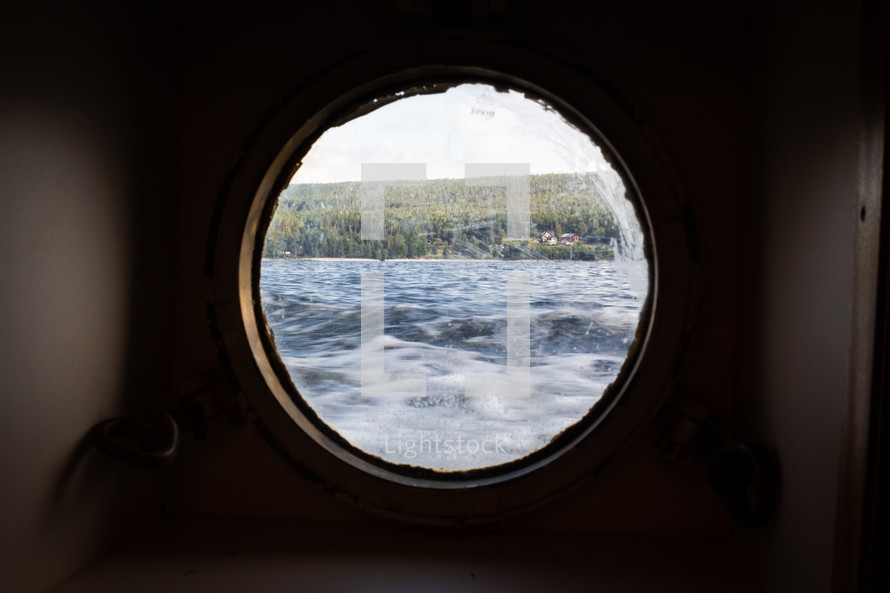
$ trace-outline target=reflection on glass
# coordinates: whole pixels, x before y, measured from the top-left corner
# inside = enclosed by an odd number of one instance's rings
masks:
[[[280,198],[265,238],[260,284],[264,311],[276,347],[299,393],[323,422],[360,450],[390,462],[446,471],[483,468],[514,461],[546,446],[553,438],[585,416],[619,374],[637,330],[648,289],[649,267],[644,255],[641,226],[620,176],[607,162],[601,149],[549,106],[515,91],[499,92],[487,85],[463,84],[438,93],[407,96],[323,133]]]

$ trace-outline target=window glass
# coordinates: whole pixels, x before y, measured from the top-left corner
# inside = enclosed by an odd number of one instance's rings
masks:
[[[568,428],[593,420],[596,405],[615,385],[628,365],[647,300],[650,271],[634,198],[605,151],[545,101],[485,84],[462,84],[443,89],[415,89],[370,102],[360,115],[326,131],[312,145],[278,201],[264,238],[260,283],[262,306],[272,341],[292,381],[295,396],[305,402],[321,426],[369,459],[445,472],[480,469],[513,462],[543,449]]]

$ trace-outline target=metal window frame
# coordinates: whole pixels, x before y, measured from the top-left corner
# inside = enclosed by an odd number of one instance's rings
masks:
[[[240,158],[221,193],[208,257],[207,274],[212,287],[210,315],[221,344],[221,354],[256,414],[258,425],[269,441],[299,473],[338,498],[379,514],[420,523],[459,525],[486,522],[528,510],[550,500],[579,483],[597,478],[647,432],[658,411],[674,391],[674,375],[697,313],[697,267],[694,222],[671,162],[645,118],[600,79],[541,53],[503,43],[463,39],[427,39],[354,56],[293,89],[265,118],[246,142]],[[625,171],[633,172],[630,181],[643,202],[643,215],[649,231],[651,322],[638,340],[639,352],[632,368],[596,419],[554,451],[505,471],[483,472],[452,479],[396,474],[382,465],[350,454],[301,410],[282,381],[280,362],[271,357],[256,286],[260,256],[258,247],[277,192],[291,176],[295,163],[321,133],[346,113],[355,118],[355,107],[370,96],[381,96],[423,81],[485,80],[524,89],[556,104],[579,128],[593,130]]]

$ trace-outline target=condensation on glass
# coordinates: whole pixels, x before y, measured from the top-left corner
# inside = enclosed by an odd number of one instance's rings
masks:
[[[636,200],[608,153],[548,103],[515,90],[469,83],[398,93],[362,106],[360,115],[328,129],[312,145],[278,201],[264,238],[260,277],[262,307],[274,346],[299,397],[323,430],[360,455],[388,467],[454,472],[492,468],[520,460],[543,450],[566,431],[591,420],[596,405],[626,375],[641,328],[645,327],[651,269]]]

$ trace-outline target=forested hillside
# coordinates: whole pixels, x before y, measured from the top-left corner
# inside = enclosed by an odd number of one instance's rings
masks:
[[[346,257],[383,259],[396,258],[432,258],[453,257],[488,258],[611,259],[618,230],[608,204],[594,191],[591,175],[548,174],[530,176],[530,233],[526,240],[506,239],[507,219],[506,189],[494,186],[468,186],[463,179],[430,180],[421,185],[388,187],[384,195],[384,241],[361,240],[361,195],[359,182],[292,185],[282,192],[265,240],[263,257]],[[581,240],[571,245],[547,245],[539,240],[545,231],[557,238],[564,233],[576,233]]]

